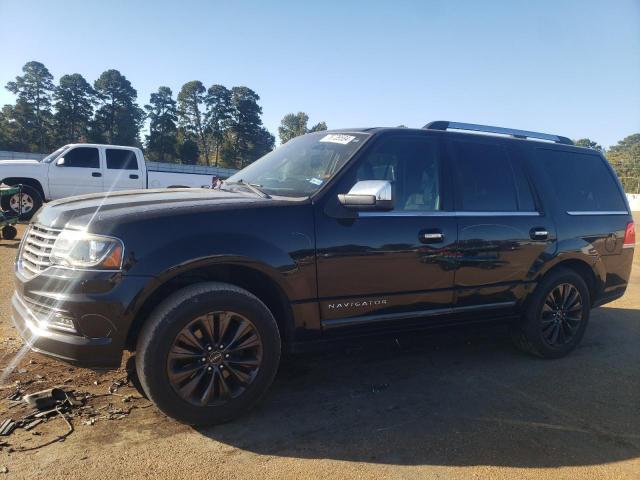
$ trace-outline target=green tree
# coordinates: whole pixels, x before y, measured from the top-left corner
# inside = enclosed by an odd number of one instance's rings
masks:
[[[178,150],[178,154],[182,163],[187,164],[197,164],[199,157],[199,151],[197,142],[190,138],[188,138],[179,144]]]
[[[274,137],[263,127],[261,118],[262,110],[258,103],[260,97],[248,87],[241,86],[231,88],[231,114],[230,125],[225,132],[225,138],[223,144],[223,157],[225,165],[241,168],[251,163],[272,149],[275,142]]]
[[[208,90],[205,99],[207,109],[205,117],[208,130],[210,133],[214,143],[214,165],[218,166],[220,158],[220,151],[224,138],[225,131],[230,125],[232,111],[231,100],[232,96],[231,91],[221,85],[212,85]]]
[[[43,152],[47,151],[51,122],[51,95],[54,88],[53,83],[53,77],[44,64],[36,61],[30,61],[23,66],[22,70],[24,75],[16,77],[15,81],[8,82],[6,88],[17,96],[16,106],[13,111],[13,119],[16,123],[18,130],[17,134],[23,137],[25,142],[31,147]]]
[[[95,101],[95,92],[91,86],[81,74],[76,73],[71,75],[65,75],[61,77],[53,95],[55,102],[54,127],[58,143],[74,143],[86,138],[93,111],[93,105]]]
[[[144,111],[136,104],[137,92],[126,77],[117,70],[111,69],[102,73],[98,79],[93,83],[100,105],[95,114],[90,133],[93,140],[97,142],[132,146],[140,144],[139,137],[139,132],[144,116]]]
[[[603,152],[603,147],[601,146],[596,142],[588,138],[584,138],[574,141],[574,144],[577,146],[594,149],[600,152]]]
[[[199,151],[204,155],[204,162],[208,165],[210,150],[209,140],[204,115],[204,105],[206,89],[200,81],[195,80],[185,83],[182,87],[178,95],[178,114],[180,125],[185,131],[190,133],[197,139]]]
[[[282,144],[296,137],[307,133],[327,130],[327,126],[325,122],[320,122],[309,129],[308,124],[309,116],[304,112],[299,112],[296,114],[291,113],[284,116],[278,129],[280,140]]]
[[[609,162],[615,170],[622,183],[624,188],[627,193],[640,193],[640,134],[633,134],[619,141],[617,145],[613,146],[606,152],[606,156]]]
[[[24,114],[24,110],[25,106],[23,102],[18,102],[15,106],[11,105],[5,105],[0,114],[0,150],[8,150],[28,152],[33,150],[35,146],[28,137],[31,126],[27,120],[31,115],[31,109],[28,110],[28,114]]]
[[[149,128],[149,134],[146,138],[148,156],[152,159],[160,161],[164,161],[167,156],[172,159],[176,154],[177,132],[177,106],[176,102],[173,98],[171,89],[165,86],[161,86],[156,93],[151,94],[149,104],[145,106],[150,123]]]
[[[322,121],[321,121],[310,128],[308,131],[311,132],[325,131],[327,130],[327,126],[326,122]]]

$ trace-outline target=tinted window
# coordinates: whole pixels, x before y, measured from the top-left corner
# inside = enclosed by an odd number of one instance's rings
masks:
[[[106,159],[107,169],[139,170],[138,169],[137,159],[134,151],[121,149],[106,149]]]
[[[392,184],[396,210],[419,211],[432,211],[441,209],[440,186],[440,171],[441,167],[436,141],[430,138],[404,137],[396,137],[381,141],[357,166],[356,177],[353,182],[361,180],[387,180]]]
[[[502,146],[495,144],[467,142],[453,142],[453,147],[456,160],[456,187],[460,204],[458,208],[464,211],[518,211],[518,201],[516,184],[511,163],[506,151]]]
[[[627,209],[619,189],[611,172],[600,156],[562,151],[542,149],[538,149],[538,155],[549,178],[560,203],[560,209],[567,211],[626,211]]]
[[[64,166],[67,167],[90,168],[100,168],[99,159],[99,152],[97,148],[89,147],[78,147],[68,151],[64,155]]]

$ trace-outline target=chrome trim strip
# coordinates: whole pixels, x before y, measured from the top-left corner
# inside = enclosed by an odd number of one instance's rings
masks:
[[[357,325],[384,321],[403,320],[416,318],[427,317],[466,312],[481,311],[491,309],[507,308],[516,305],[516,301],[509,301],[480,305],[476,305],[448,308],[442,308],[409,312],[404,312],[385,314],[376,314],[342,318],[330,319],[321,321],[322,327],[329,329],[333,328]]]
[[[627,215],[630,213],[627,211],[567,211],[566,213],[569,215],[575,216],[588,215]]]
[[[443,217],[488,217],[492,216],[507,217],[536,217],[540,216],[540,212],[499,212],[452,211],[415,211],[397,210],[399,211],[361,212],[359,213],[359,217]]]

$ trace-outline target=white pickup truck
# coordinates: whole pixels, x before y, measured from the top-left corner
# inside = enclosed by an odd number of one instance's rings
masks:
[[[134,147],[94,144],[69,144],[60,148],[40,161],[34,160],[0,160],[0,184],[12,185],[23,184],[23,191],[21,200],[17,194],[12,197],[3,197],[2,210],[18,211],[21,201],[23,218],[30,218],[44,201],[89,193],[136,189],[186,187],[210,187],[214,176],[210,173],[185,173],[193,166],[181,166],[170,164],[146,163],[141,150]]]

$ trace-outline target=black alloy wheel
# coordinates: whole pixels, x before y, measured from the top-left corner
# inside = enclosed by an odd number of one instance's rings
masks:
[[[583,317],[582,313],[583,309],[582,298],[579,291],[574,285],[567,283],[563,283],[556,286],[547,296],[541,312],[541,323],[543,339],[551,346],[564,345],[572,341],[580,326]]]
[[[186,325],[178,334],[170,348],[167,360],[167,372],[171,386],[181,398],[196,406],[211,406],[220,405],[242,394],[255,378],[260,367],[263,350],[262,340],[254,324],[244,316],[231,311],[216,311],[199,316]]]

